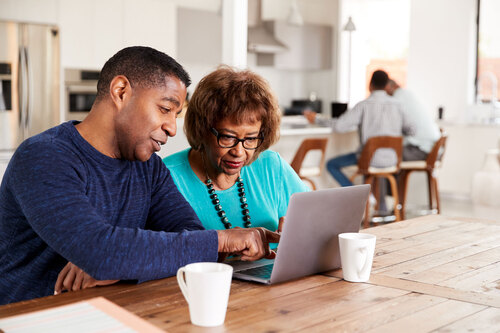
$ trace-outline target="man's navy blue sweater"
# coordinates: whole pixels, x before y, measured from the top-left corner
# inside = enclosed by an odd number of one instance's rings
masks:
[[[103,155],[91,146],[77,131],[74,122],[67,122],[27,140],[18,148],[8,166],[0,188],[0,304],[4,304],[53,294],[56,279],[62,268],[70,261],[98,280],[136,280],[140,282],[174,275],[179,267],[191,262],[204,261],[216,261],[218,243],[216,230],[204,230],[193,210],[175,186],[169,171],[155,153],[147,162],[119,160]]]

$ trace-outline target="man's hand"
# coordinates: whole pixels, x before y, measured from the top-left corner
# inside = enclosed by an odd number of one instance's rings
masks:
[[[225,230],[218,230],[218,252],[223,256],[228,253],[241,255],[241,260],[245,260],[252,261],[260,259],[264,257],[270,259],[275,257],[275,252],[270,250],[269,243],[278,243],[281,235],[261,227],[259,228],[251,228],[247,229],[237,228]]]
[[[316,112],[309,110],[305,109],[303,112],[304,117],[308,120],[309,123],[314,124],[317,114]]]
[[[54,295],[60,294],[64,290],[73,291],[82,289],[91,288],[97,286],[101,286],[113,284],[120,280],[96,280],[86,273],[81,269],[75,265],[69,262],[61,271],[58,276],[55,286]]]

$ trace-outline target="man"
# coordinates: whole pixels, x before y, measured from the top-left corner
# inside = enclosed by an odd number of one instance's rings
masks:
[[[432,149],[433,145],[440,137],[440,132],[438,126],[432,119],[430,115],[412,93],[406,89],[401,88],[394,80],[390,79],[385,89],[388,94],[392,96],[401,103],[407,116],[415,125],[415,135],[404,138],[403,160],[407,161],[420,160],[425,160]]]
[[[130,47],[120,51],[104,65],[99,79],[97,98],[87,118],[80,123],[72,120],[24,141],[14,155],[5,173],[0,190],[0,304],[49,295],[64,289],[76,289],[123,280],[145,281],[174,275],[179,267],[192,262],[215,261],[226,253],[241,253],[243,260],[252,260],[271,255],[268,242],[278,242],[279,235],[263,229],[204,230],[193,210],[175,186],[169,171],[154,152],[167,142],[167,138],[176,134],[176,116],[181,110],[186,97],[186,88],[190,83],[190,77],[177,62],[165,54],[147,47]]]
[[[388,81],[388,74],[382,70],[378,70],[373,73],[370,83],[369,89],[371,94],[368,98],[355,105],[353,109],[349,110],[340,116],[338,120],[332,119],[324,119],[318,118],[314,112],[306,111],[303,113],[310,122],[324,123],[330,121],[334,131],[341,132],[346,132],[358,129],[359,131],[361,145],[357,152],[350,153],[333,158],[327,162],[327,168],[337,182],[342,186],[349,186],[353,185],[349,179],[341,170],[342,168],[357,164],[358,156],[367,140],[372,137],[377,136],[392,136],[411,135],[414,133],[413,126],[406,114],[403,111],[401,104],[388,95],[384,90]],[[390,149],[380,149],[375,152],[371,165],[375,167],[387,167],[396,164],[396,155],[394,151]],[[380,210],[385,210],[384,196],[381,195]],[[385,190],[385,186],[380,186],[381,190]]]

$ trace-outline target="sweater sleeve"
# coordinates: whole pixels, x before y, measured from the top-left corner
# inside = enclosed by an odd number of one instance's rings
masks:
[[[348,110],[340,116],[334,125],[334,131],[342,133],[357,130],[359,125],[361,124],[363,111],[363,103],[359,103],[353,107],[355,108]]]
[[[73,263],[98,280],[116,279],[144,281],[174,275],[179,267],[191,262],[217,260],[217,234],[213,231],[200,230],[192,225],[192,219],[187,228],[176,226],[173,232],[117,227],[108,223],[94,209],[86,195],[85,166],[79,162],[79,157],[70,149],[51,142],[34,142],[20,150],[13,156],[11,187],[24,215],[36,234],[55,251],[67,260]],[[181,206],[177,215],[182,217],[183,211]]]
[[[157,155],[153,155],[153,172],[152,170],[153,177],[151,206],[148,218],[148,223],[147,228],[152,230],[176,232],[187,230],[203,230],[204,228],[196,214],[191,206],[180,192],[174,181],[170,171]]]

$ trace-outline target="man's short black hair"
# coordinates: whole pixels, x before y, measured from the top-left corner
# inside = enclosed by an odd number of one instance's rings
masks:
[[[165,84],[165,76],[175,76],[184,83],[187,89],[191,82],[189,75],[179,63],[171,57],[164,53],[149,47],[137,46],[122,49],[109,59],[105,64],[101,70],[97,86],[97,100],[101,99],[109,93],[109,86],[114,77],[121,75],[127,77],[132,87],[137,86],[148,88],[161,86]]]
[[[385,71],[381,70],[376,70],[373,74],[370,82],[370,86],[374,89],[376,90],[380,90],[385,89],[389,79],[388,75]]]

